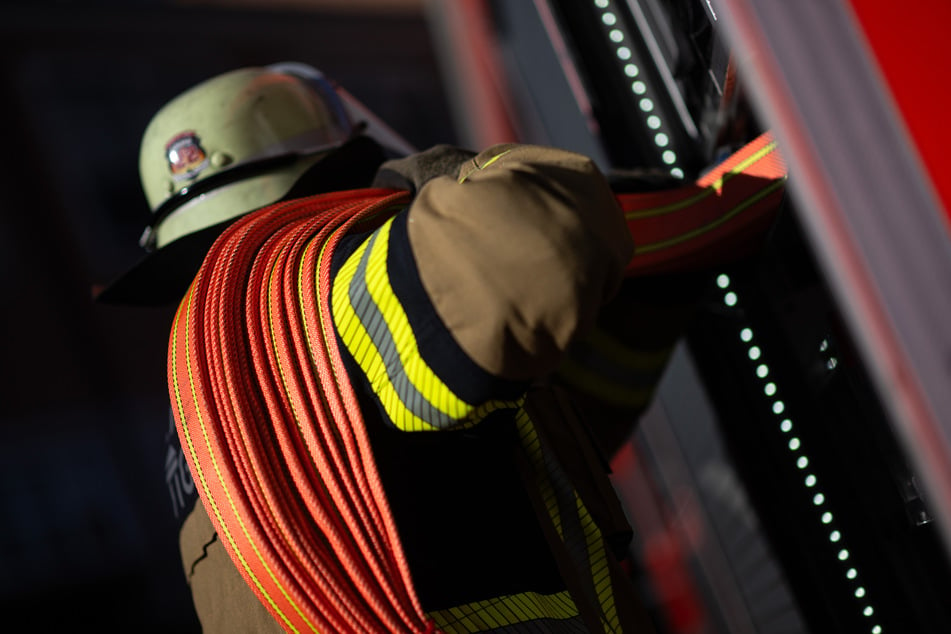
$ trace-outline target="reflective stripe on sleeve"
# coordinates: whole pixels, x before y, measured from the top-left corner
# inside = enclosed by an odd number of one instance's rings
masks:
[[[392,219],[374,232],[346,261],[335,278],[332,297],[334,321],[343,342],[368,379],[391,422],[399,429],[406,431],[427,431],[463,428],[474,425],[496,410],[516,408],[519,401],[493,400],[480,403],[469,403],[462,399],[438,376],[421,356],[417,339],[399,297],[393,291],[387,267],[387,259],[392,223]]]

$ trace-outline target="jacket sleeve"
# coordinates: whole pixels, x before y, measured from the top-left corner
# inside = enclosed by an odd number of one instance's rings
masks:
[[[523,145],[493,147],[463,165],[458,179],[438,178],[423,189],[409,212],[409,239],[425,289],[444,323],[470,357],[490,373],[514,379],[534,378],[554,368],[571,339],[591,322],[604,301],[613,294],[621,279],[621,272],[631,257],[633,246],[620,209],[607,182],[589,158],[557,149]]]
[[[476,423],[497,409],[514,407],[530,380],[552,372],[575,335],[591,324],[600,307],[616,290],[633,249],[620,209],[607,182],[589,158],[565,151],[524,144],[492,147],[463,164],[457,176],[438,176],[422,186],[409,208],[373,232],[349,256],[336,275],[333,291],[334,320],[340,337],[397,427],[407,430],[447,429]]]

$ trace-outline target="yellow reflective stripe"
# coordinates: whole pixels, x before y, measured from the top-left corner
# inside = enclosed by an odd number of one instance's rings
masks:
[[[554,620],[572,619],[578,617],[578,611],[567,590],[559,593],[548,595],[530,592],[500,597],[427,613],[439,629],[450,634],[491,630],[545,619]]]
[[[516,424],[521,443],[527,454],[536,477],[542,500],[547,510],[554,527],[560,539],[564,540],[564,530],[555,489],[547,473],[542,446],[535,427],[527,413],[523,408],[516,413]]]
[[[615,603],[613,587],[604,541],[601,531],[590,514],[580,496],[572,489],[570,493],[575,503],[575,508],[564,510],[576,512],[583,536],[571,541],[585,541],[579,544],[565,542],[566,538],[554,484],[545,463],[544,451],[537,432],[528,414],[522,408],[515,419],[522,444],[527,453],[541,491],[542,498],[560,539],[564,542],[569,553],[575,553],[572,557],[576,566],[586,565],[590,575],[590,585],[597,598],[601,621],[609,632],[620,632],[620,624]],[[584,555],[580,560],[576,548],[583,549]]]
[[[600,328],[595,328],[585,335],[580,344],[589,346],[607,361],[611,362],[627,370],[638,372],[652,372],[665,365],[672,351],[672,347],[651,351],[643,351],[632,348]]]
[[[593,586],[602,612],[602,622],[608,632],[620,632],[620,624],[614,598],[613,585],[603,538],[601,532],[579,497],[577,497],[578,512],[584,530]]]
[[[607,403],[628,408],[638,408],[646,405],[654,392],[656,377],[651,379],[649,387],[635,387],[629,384],[624,384],[611,381],[602,374],[594,371],[589,367],[571,359],[567,359],[558,369],[557,374],[568,383],[578,389]]]
[[[711,186],[716,190],[720,190],[725,182],[737,175],[744,172],[751,166],[777,149],[777,145],[774,140],[739,163],[730,170],[715,181]]]
[[[176,313],[173,325],[171,347],[171,368],[177,368],[177,348],[178,325],[183,312],[185,316],[185,348],[184,353],[187,363],[189,382],[189,390],[203,441],[220,485],[224,492],[245,537],[251,545],[255,554],[269,576],[298,615],[317,633],[316,628],[287,593],[284,585],[280,583],[250,535],[241,515],[238,511],[231,490],[226,485],[214,453],[210,445],[208,432],[202,412],[197,403],[193,366],[189,349],[190,309],[195,290],[193,285]],[[259,592],[278,615],[286,626],[294,632],[299,631],[268,594],[248,563],[243,553],[237,546],[234,538],[222,517],[216,501],[212,495],[198,457],[191,431],[186,421],[182,395],[177,372],[173,372],[173,387],[183,435],[192,459],[198,479],[218,521],[219,534],[223,533],[244,570]]]
[[[674,212],[690,206],[720,191],[725,183],[734,177],[742,173],[752,165],[777,149],[776,142],[771,142],[738,164],[715,181],[693,196],[683,200],[658,207],[627,212],[625,218],[630,219],[651,217]]]
[[[645,351],[632,348],[602,329],[596,328],[575,344],[577,346],[562,363],[557,370],[557,375],[576,388],[607,403],[628,408],[637,408],[645,406],[651,397],[660,374],[664,369],[672,351],[671,346],[661,350]]]
[[[481,166],[475,165],[476,169],[469,171],[463,175],[460,175],[458,179],[458,183],[463,183],[473,173],[471,172],[482,170],[488,167],[504,156],[510,153],[512,149],[508,149],[494,156]]]
[[[494,410],[518,407],[517,401],[493,400],[476,404],[469,403],[458,397],[427,364],[420,354],[417,341],[406,314],[389,281],[387,261],[391,219],[370,236],[346,261],[334,280],[332,303],[334,320],[342,340],[368,378],[386,413],[396,427],[405,431],[426,431],[473,426]]]
[[[656,251],[682,243],[704,234],[723,224],[746,209],[775,191],[783,187],[786,179],[778,179],[737,205],[728,212],[707,224],[669,239],[638,246],[638,253],[642,254]]]

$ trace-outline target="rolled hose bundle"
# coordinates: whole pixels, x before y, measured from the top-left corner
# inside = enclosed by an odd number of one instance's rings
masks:
[[[408,569],[375,466],[356,398],[344,371],[330,320],[330,262],[339,239],[355,224],[407,205],[407,193],[366,190],[318,196],[278,205],[238,220],[217,240],[176,314],[170,342],[169,385],[179,435],[203,502],[222,542],[247,583],[283,627],[290,631],[357,632],[426,632],[434,630],[415,598]]]

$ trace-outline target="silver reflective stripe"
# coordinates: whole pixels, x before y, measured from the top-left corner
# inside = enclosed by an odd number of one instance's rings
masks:
[[[366,277],[370,255],[374,249],[378,234],[373,233],[348,289],[349,300],[358,318],[363,325],[370,339],[383,358],[387,375],[404,407],[416,416],[437,428],[448,428],[458,425],[460,421],[439,410],[417,389],[408,376],[400,358],[396,343],[384,316],[372,298],[366,284]]]

